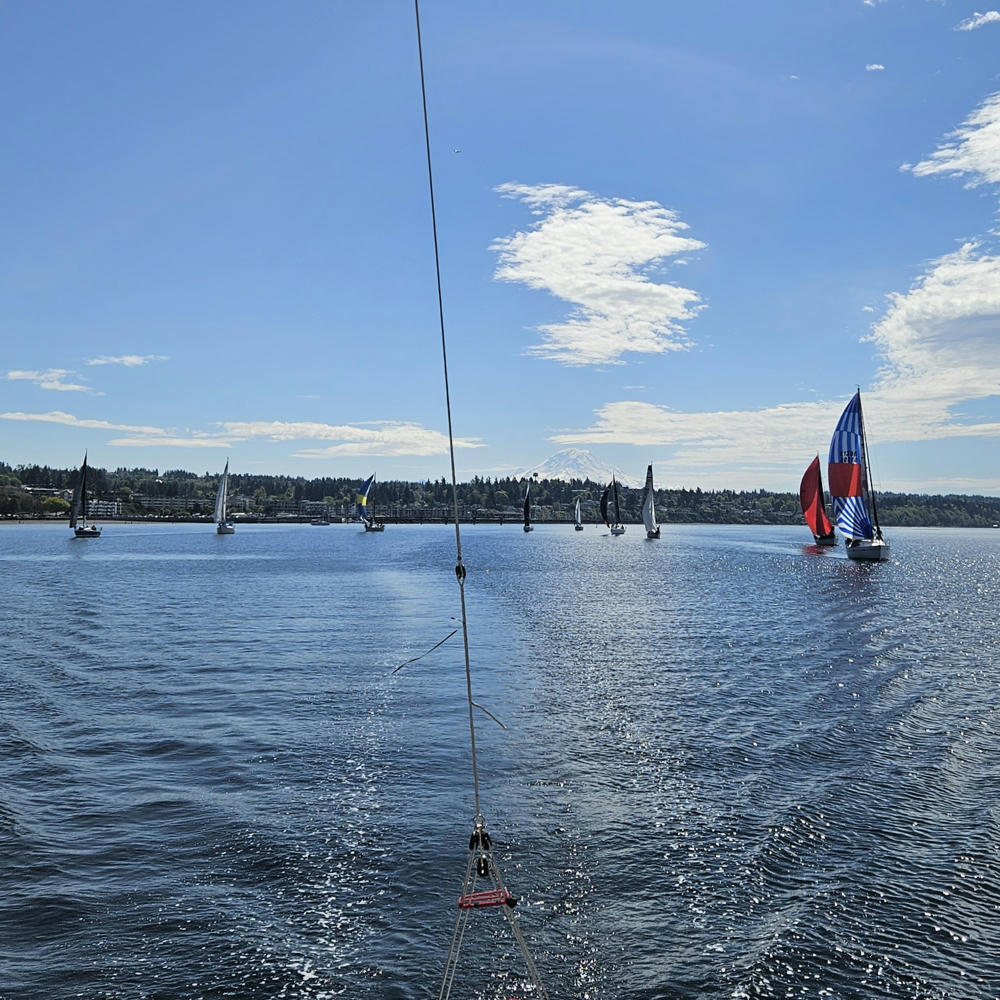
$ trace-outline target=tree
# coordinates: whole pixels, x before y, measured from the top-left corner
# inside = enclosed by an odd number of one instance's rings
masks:
[[[70,503],[61,497],[50,496],[45,498],[41,501],[41,508],[46,515],[60,516],[67,514],[70,509]]]

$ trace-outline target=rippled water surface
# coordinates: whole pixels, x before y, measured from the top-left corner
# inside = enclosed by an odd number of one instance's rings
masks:
[[[1000,996],[1000,531],[892,530],[893,562],[866,567],[804,544],[805,528],[665,526],[662,540],[648,543],[637,526],[616,540],[594,527],[540,526],[528,536],[517,525],[463,529],[476,698],[508,728],[478,719],[482,805],[550,998],[900,997],[981,1000]],[[0,678],[0,996],[5,1000],[80,998],[436,998],[465,866],[473,806],[460,637],[398,671],[457,627],[453,528],[396,526],[369,537],[352,526],[240,526],[234,536],[217,537],[210,526],[112,525],[99,540],[72,541],[64,525],[0,527],[0,576],[5,632]],[[526,997],[505,923],[486,911],[471,920],[453,997]]]

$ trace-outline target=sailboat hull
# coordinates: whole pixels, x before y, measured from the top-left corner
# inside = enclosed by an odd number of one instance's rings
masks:
[[[651,530],[647,530],[646,535],[647,539],[660,539],[660,528],[658,525],[656,528]]]
[[[890,557],[890,550],[889,543],[883,539],[864,539],[848,541],[846,545],[846,550],[848,558],[861,561],[888,561]]]
[[[578,523],[574,525],[574,530],[579,531],[583,531],[584,529],[582,524]]]
[[[76,538],[95,538],[100,537],[102,528],[94,525],[88,525],[86,526],[79,526],[74,528],[74,534]]]
[[[365,532],[383,532],[385,527],[384,523],[365,523]]]
[[[624,534],[626,529],[624,525],[613,525],[610,529],[610,533],[615,536],[619,536]]]
[[[814,535],[815,543],[818,546],[834,546],[836,543],[836,536],[834,532],[830,532],[829,534],[818,535]]]
[[[233,524],[226,522],[222,522],[217,525],[217,534],[222,535],[235,534],[235,528]]]

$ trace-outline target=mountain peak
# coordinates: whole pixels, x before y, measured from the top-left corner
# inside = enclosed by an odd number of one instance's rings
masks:
[[[626,474],[616,467],[599,461],[587,450],[569,448],[557,452],[533,466],[516,474],[518,478],[533,477],[566,481],[588,479],[597,483],[606,483],[611,481],[612,475],[624,486],[636,488],[641,485],[642,481]]]

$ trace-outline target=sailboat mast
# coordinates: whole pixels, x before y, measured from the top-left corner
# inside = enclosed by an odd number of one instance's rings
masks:
[[[87,497],[87,458],[85,453],[85,458],[81,470],[81,517],[84,525],[86,525],[88,508]]]
[[[867,451],[867,446],[860,391],[859,387],[858,392],[858,412],[861,443],[861,454],[863,473],[864,487],[871,504],[873,523],[877,533],[880,528],[875,494],[871,484]]]

